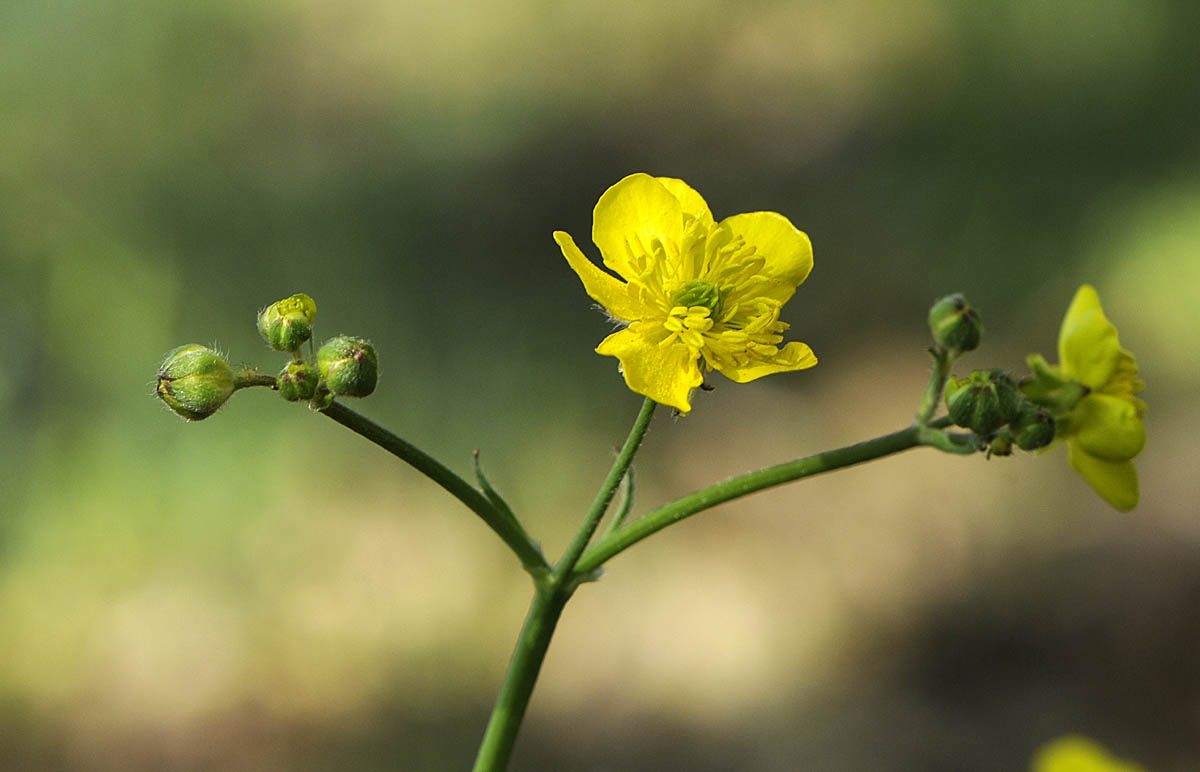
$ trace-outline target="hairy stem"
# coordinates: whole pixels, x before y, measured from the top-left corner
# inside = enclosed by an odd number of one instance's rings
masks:
[[[235,389],[259,386],[265,386],[274,389],[277,385],[277,380],[275,376],[267,375],[252,369],[243,369],[235,372]]]

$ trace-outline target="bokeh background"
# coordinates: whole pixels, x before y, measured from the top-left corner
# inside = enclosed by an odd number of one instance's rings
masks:
[[[466,473],[472,450],[553,556],[564,547],[640,404],[592,348],[608,330],[549,237],[562,227],[587,246],[593,202],[606,187],[633,170],[688,179],[719,216],[762,209],[784,212],[813,238],[816,268],[784,314],[822,360],[816,369],[701,395],[686,420],[660,410],[639,461],[639,512],[727,475],[893,430],[909,423],[927,375],[925,311],[937,295],[963,290],[983,311],[986,345],[959,365],[1022,368],[1026,352],[1053,354],[1059,319],[1077,285],[1093,282],[1146,376],[1149,444],[1140,458],[1143,504],[1129,516],[1112,512],[1067,466],[1064,454],[956,459],[926,449],[776,490],[698,516],[622,555],[567,608],[516,751],[514,770],[1019,770],[1046,739],[1077,730],[1160,772],[1200,768],[1200,476],[1196,475],[1200,336],[1200,5],[1166,0],[679,2],[125,0],[5,0],[0,10],[0,769],[11,770],[466,770],[524,614],[530,588],[513,558],[472,515],[415,473],[332,422],[259,389],[240,393],[212,420],[184,425],[150,396],[162,353],[187,341],[219,345],[234,361],[281,366],[253,329],[258,307],[299,290],[318,299],[318,337],[347,332],[375,340],[385,368],[379,392],[355,407]]]

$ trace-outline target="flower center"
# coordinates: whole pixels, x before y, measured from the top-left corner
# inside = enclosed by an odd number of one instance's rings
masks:
[[[698,279],[687,282],[681,290],[673,297],[673,303],[677,306],[690,307],[703,307],[710,310],[710,318],[719,319],[723,301],[721,289],[712,281]]]

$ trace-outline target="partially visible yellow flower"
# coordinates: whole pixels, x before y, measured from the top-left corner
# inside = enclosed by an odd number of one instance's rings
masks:
[[[1034,756],[1031,772],[1146,772],[1145,768],[1137,764],[1115,758],[1100,745],[1083,736],[1075,735],[1060,738],[1042,747]]]
[[[1067,439],[1070,465],[1107,501],[1118,510],[1126,511],[1136,506],[1139,497],[1138,476],[1132,460],[1143,449],[1145,442],[1144,418],[1146,405],[1137,395],[1144,389],[1134,356],[1120,346],[1116,329],[1105,316],[1095,289],[1084,284],[1077,292],[1064,318],[1058,342],[1060,364],[1057,371],[1065,380],[1080,384],[1087,390],[1066,416],[1058,418],[1057,437]]]
[[[787,325],[779,320],[780,310],[812,268],[812,250],[808,237],[783,216],[772,212],[738,214],[716,223],[704,199],[682,180],[638,174],[628,176],[606,190],[594,210],[592,237],[607,267],[622,279],[603,271],[585,257],[569,234],[557,230],[553,236],[590,296],[626,327],[608,336],[595,351],[618,358],[629,389],[685,413],[690,411],[690,393],[702,383],[703,371],[717,370],[739,384],[773,373],[801,370],[818,362],[808,345],[792,341],[780,348]]]

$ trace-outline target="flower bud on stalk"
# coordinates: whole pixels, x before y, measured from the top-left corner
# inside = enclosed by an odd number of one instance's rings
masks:
[[[327,341],[317,352],[317,359],[321,380],[333,395],[342,396],[365,397],[374,391],[378,376],[378,356],[372,344],[365,340],[348,336],[338,336]]]
[[[956,293],[939,299],[930,309],[928,320],[931,332],[936,342],[941,346],[951,351],[964,352],[976,349],[981,341],[982,326],[978,313],[972,308],[962,294]]]
[[[225,403],[235,390],[235,374],[231,365],[215,351],[198,344],[188,344],[175,349],[168,354],[158,371],[157,377],[156,394],[171,409],[186,420],[191,421],[201,420],[213,414]]]
[[[1012,422],[1010,428],[1015,444],[1023,450],[1030,451],[1049,445],[1055,439],[1056,425],[1055,420],[1049,413],[1030,402],[1022,401],[1017,416]]]
[[[1016,416],[1019,402],[1019,393],[1012,379],[1001,370],[974,370],[967,379],[951,378],[947,385],[946,403],[951,419],[959,426],[971,429],[977,435],[988,436],[1012,420]]]
[[[276,302],[260,311],[257,321],[258,328],[263,337],[273,349],[294,354],[300,346],[311,338],[312,328],[316,313],[316,305],[312,298],[302,292]]]
[[[318,369],[309,364],[298,361],[288,363],[278,377],[277,386],[282,397],[288,401],[299,401],[311,399],[315,394],[319,377]]]

